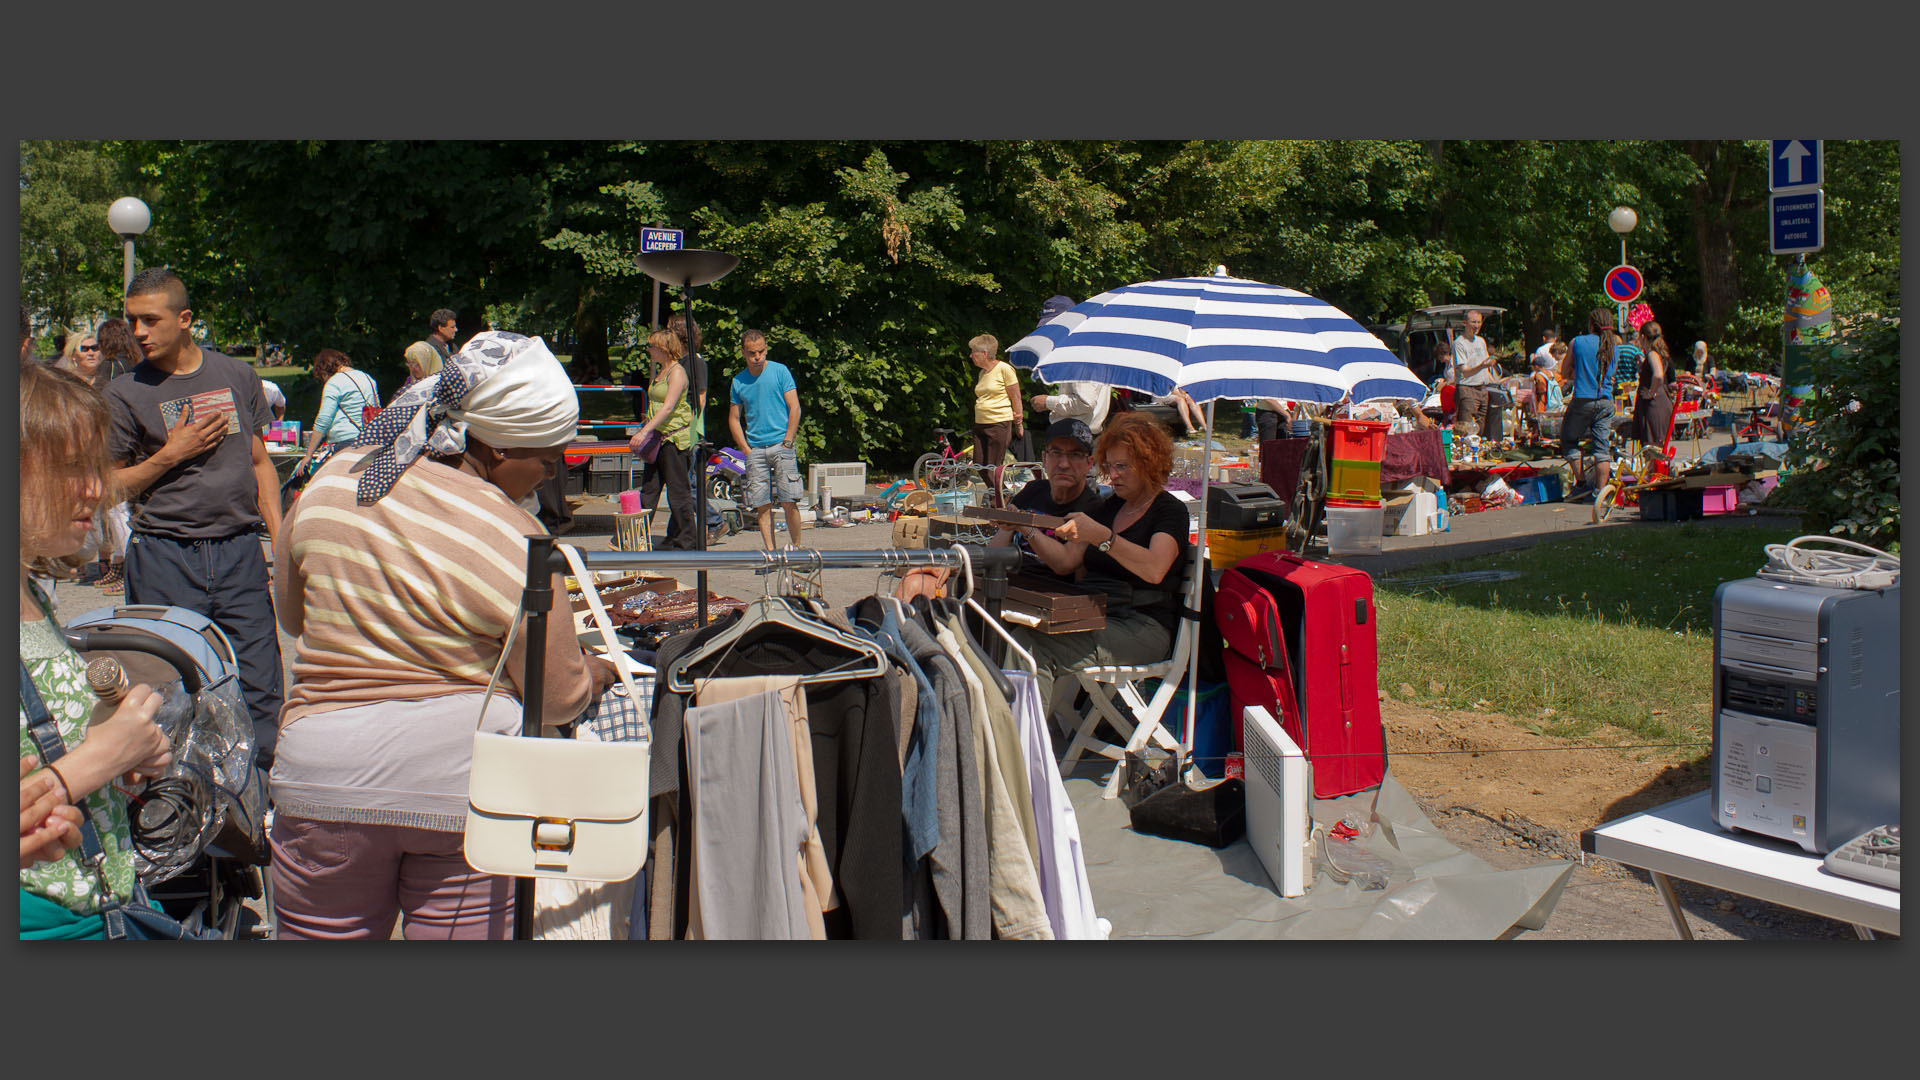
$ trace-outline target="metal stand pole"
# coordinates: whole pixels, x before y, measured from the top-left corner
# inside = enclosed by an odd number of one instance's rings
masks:
[[[135,257],[134,242],[129,236],[124,243],[123,288],[123,300],[128,289],[130,289],[131,279],[134,273]]]
[[[551,562],[555,554],[555,539],[545,535],[528,535],[527,581],[523,596],[527,624],[523,632],[525,645],[522,736],[538,738],[544,735],[541,707],[544,703],[545,647],[548,615],[553,599]],[[514,940],[531,940],[533,936],[534,879],[516,878],[515,893]]]

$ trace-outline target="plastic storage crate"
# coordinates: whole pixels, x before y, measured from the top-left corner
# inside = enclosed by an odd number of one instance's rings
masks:
[[[1331,422],[1333,437],[1332,458],[1337,460],[1378,462],[1383,459],[1385,441],[1390,424],[1383,421],[1365,421],[1345,419],[1336,419]]]
[[[1508,480],[1509,485],[1523,496],[1523,503],[1530,504],[1562,501],[1561,478],[1554,474],[1538,474],[1516,480]]]
[[[1676,488],[1645,491],[1639,494],[1639,506],[1641,519],[1647,521],[1682,521],[1698,519],[1702,516],[1703,500],[1703,489]]]
[[[1735,512],[1738,507],[1738,489],[1731,485],[1720,485],[1705,488],[1702,498],[1702,512],[1706,515],[1721,515]]]
[[[1341,500],[1327,500],[1326,519],[1328,550],[1330,555],[1377,554],[1382,550],[1383,509],[1379,504],[1365,505],[1342,504]]]
[[[1240,530],[1207,529],[1207,558],[1214,569],[1224,571],[1250,556],[1261,552],[1285,550],[1286,545],[1286,531],[1284,527],[1264,529]]]
[[[1328,495],[1340,499],[1364,502],[1378,502],[1381,497],[1381,463],[1377,460],[1352,460],[1336,458],[1330,468]]]

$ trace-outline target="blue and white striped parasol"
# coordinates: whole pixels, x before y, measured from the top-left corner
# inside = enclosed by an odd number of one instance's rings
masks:
[[[1333,305],[1293,289],[1224,276],[1159,280],[1126,286],[1094,296],[1041,326],[1009,348],[1009,360],[1050,384],[1085,379],[1164,396],[1178,385],[1197,401],[1262,397],[1330,404],[1349,397],[1355,404],[1379,400],[1421,400],[1428,389],[1374,335]]]

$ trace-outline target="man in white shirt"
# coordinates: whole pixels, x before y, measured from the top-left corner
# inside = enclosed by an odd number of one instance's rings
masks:
[[[1537,365],[1545,365],[1557,368],[1558,364],[1552,353],[1552,347],[1557,340],[1557,331],[1550,327],[1543,330],[1543,341],[1539,348],[1532,354],[1532,364]]]
[[[1484,319],[1481,312],[1474,310],[1466,313],[1464,330],[1454,338],[1452,345],[1452,360],[1448,376],[1455,386],[1455,440],[1463,440],[1470,434],[1483,434],[1490,429],[1491,420],[1488,393],[1496,381],[1494,372],[1495,362],[1490,358],[1486,342],[1478,335]]]
[[[1070,381],[1059,383],[1046,393],[1032,395],[1029,400],[1031,409],[1047,411],[1050,427],[1067,419],[1078,419],[1096,434],[1102,430],[1111,406],[1113,387],[1109,384],[1093,381]],[[1039,325],[1044,326],[1073,306],[1073,300],[1063,295],[1057,295],[1044,302]]]

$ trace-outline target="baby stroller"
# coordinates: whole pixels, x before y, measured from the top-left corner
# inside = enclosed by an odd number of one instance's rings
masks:
[[[267,778],[255,767],[252,723],[242,698],[234,649],[223,633],[204,615],[177,607],[123,605],[89,612],[67,624],[66,639],[88,662],[107,656],[119,661],[131,683],[147,683],[162,694],[163,704],[154,718],[170,738],[173,763],[165,773],[128,793],[138,876],[155,902],[191,929],[212,928],[228,939],[263,938],[268,930],[244,902],[260,898],[269,912],[266,828]]]

